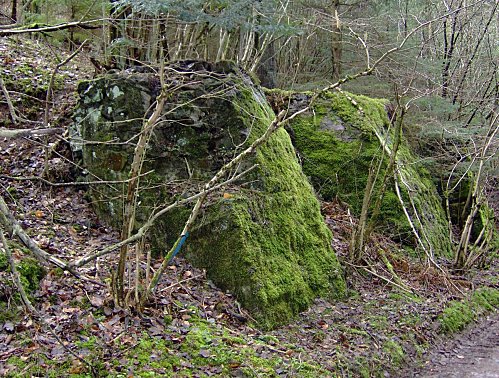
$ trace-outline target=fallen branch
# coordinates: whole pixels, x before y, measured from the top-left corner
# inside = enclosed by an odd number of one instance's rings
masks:
[[[13,139],[25,137],[36,136],[47,135],[62,134],[65,130],[62,128],[53,128],[31,129],[12,129],[0,128],[0,138],[6,138]]]
[[[42,32],[51,32],[63,30],[73,28],[92,29],[96,29],[101,27],[99,26],[92,26],[91,24],[102,21],[102,19],[95,19],[97,20],[84,21],[80,21],[65,23],[49,26],[41,26],[37,24],[27,28],[21,27],[10,29],[0,29],[0,37],[4,36],[29,33]]]
[[[39,260],[50,263],[60,268],[68,271],[78,278],[80,278],[79,274],[74,271],[67,263],[51,255],[40,248],[25,232],[19,223],[15,219],[9,210],[2,196],[0,196],[0,222],[4,227],[6,231],[13,235],[16,235],[21,241]]]
[[[60,345],[72,355],[88,367],[91,371],[93,376],[97,377],[98,376],[95,369],[93,365],[85,360],[76,353],[70,349],[68,345],[62,341],[60,337],[57,335],[48,322],[36,309],[31,302],[28,297],[21,282],[20,274],[17,270],[16,266],[9,247],[6,240],[2,229],[0,227],[0,241],[2,242],[6,255],[8,261],[11,269],[11,273],[14,279],[14,283],[21,297],[23,303],[25,307],[30,313],[41,321],[49,330],[49,331],[55,338]]]
[[[17,124],[18,118],[15,108],[13,105],[12,101],[11,101],[9,93],[4,83],[2,76],[0,74],[0,87],[5,97],[7,103],[11,118],[14,124]]]

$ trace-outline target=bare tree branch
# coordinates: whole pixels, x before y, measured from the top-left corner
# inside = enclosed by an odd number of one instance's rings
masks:
[[[0,138],[10,138],[14,139],[19,138],[34,136],[48,135],[61,134],[65,131],[63,128],[53,128],[31,129],[12,129],[0,128]]]
[[[92,29],[97,29],[101,26],[92,26],[92,23],[100,22],[104,19],[96,19],[94,20],[84,21],[80,21],[65,23],[49,26],[43,26],[36,24],[28,28],[20,27],[12,29],[6,29],[0,30],[0,37],[3,36],[23,34],[29,33],[44,32],[51,32],[73,28]]]

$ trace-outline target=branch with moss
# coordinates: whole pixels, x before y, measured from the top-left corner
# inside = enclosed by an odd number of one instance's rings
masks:
[[[68,29],[74,28],[89,29],[97,29],[102,26],[93,26],[92,24],[104,21],[101,19],[95,19],[96,20],[70,22],[53,25],[42,25],[36,24],[25,26],[19,27],[17,24],[15,28],[7,29],[0,29],[0,37],[4,36],[24,34],[35,33],[41,32],[46,33],[58,31]]]
[[[3,138],[14,139],[26,137],[37,136],[44,136],[58,134],[62,134],[65,130],[62,128],[51,128],[29,129],[12,129],[0,128],[0,137]]]

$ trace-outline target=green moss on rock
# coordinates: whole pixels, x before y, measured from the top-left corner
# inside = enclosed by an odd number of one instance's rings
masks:
[[[313,109],[294,119],[289,126],[290,132],[301,159],[304,172],[310,179],[316,191],[326,200],[337,198],[348,203],[355,215],[360,213],[370,167],[381,162],[381,177],[388,164],[394,136],[385,108],[386,101],[350,94],[336,93],[327,93],[314,104]],[[447,223],[441,200],[427,171],[418,163],[416,158],[409,149],[407,143],[403,139],[397,154],[397,166],[399,175],[402,179],[399,184],[405,204],[426,248],[436,254],[447,255],[451,253],[451,244],[448,236]],[[384,231],[404,242],[413,243],[412,229],[403,210],[391,180],[383,198],[379,219]],[[286,94],[291,101],[291,108],[299,108],[308,102],[309,94]],[[380,191],[380,178],[375,186],[374,197]],[[413,210],[410,201],[414,204],[417,214]]]
[[[238,169],[243,170],[256,164],[257,168],[246,177],[239,187],[228,189],[230,195],[212,194],[186,244],[186,256],[197,266],[206,268],[208,277],[222,288],[232,291],[263,327],[269,328],[288,321],[299,312],[305,310],[316,297],[339,297],[344,294],[345,286],[335,254],[331,247],[331,234],[321,216],[318,202],[297,160],[288,133],[282,128]],[[147,219],[153,208],[193,193],[225,163],[265,132],[274,115],[263,94],[237,66],[224,64],[220,67],[200,63],[204,69],[167,80],[184,80],[184,86],[171,92],[163,113],[163,121],[154,130],[143,171],[153,173],[143,178],[139,201],[138,225]],[[80,85],[80,103],[75,115],[76,124],[73,128],[74,147],[81,150],[84,165],[88,171],[104,179],[124,179],[128,174],[133,147],[120,144],[82,144],[82,140],[130,140],[140,129],[144,115],[159,91],[159,79],[151,74],[106,76]],[[156,250],[165,251],[177,237],[190,211],[186,208],[179,208],[162,217],[151,232],[151,241]],[[121,187],[100,187],[92,188],[91,194],[99,217],[117,226],[121,223]],[[109,157],[114,156],[129,156],[123,168]]]

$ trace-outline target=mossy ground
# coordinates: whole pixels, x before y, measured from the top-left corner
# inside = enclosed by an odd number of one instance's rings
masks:
[[[467,299],[457,301],[453,301],[448,304],[439,318],[442,330],[445,333],[451,334],[462,330],[470,323],[477,319],[485,313],[499,309],[499,289],[485,287],[477,290]]]
[[[44,46],[44,42],[27,39],[19,40],[19,38],[5,37],[4,47],[9,46],[2,51],[2,58],[6,61],[0,69],[0,75],[4,82],[6,88],[11,94],[11,100],[19,113],[25,118],[32,120],[40,121],[40,107],[43,106],[53,71],[55,67],[60,61]],[[51,89],[55,91],[62,90],[68,83],[68,78],[64,66],[54,77],[54,82]],[[11,120],[8,116],[9,111],[3,103],[2,112],[5,108],[5,117],[0,118],[0,125],[4,124],[11,127]],[[60,103],[58,109],[62,108]]]
[[[0,250],[0,323],[10,320],[16,319],[20,314],[19,308],[22,304],[20,295],[14,285],[10,272],[10,267],[4,253]],[[39,288],[39,282],[44,276],[46,272],[36,259],[29,257],[23,257],[22,260],[16,263],[16,267],[20,276],[22,284],[29,298],[33,300],[32,294]],[[11,248],[16,246],[12,244]]]
[[[119,347],[120,340],[115,340],[114,348],[119,357],[111,360],[106,359],[107,348],[98,337],[82,335],[76,345],[85,356],[85,360],[93,365],[98,376],[127,377],[131,375],[139,377],[162,377],[166,376],[187,377],[194,377],[206,374],[210,376],[225,377],[229,376],[256,377],[277,377],[285,373],[290,376],[310,377],[327,376],[328,372],[316,363],[299,357],[299,346],[287,344],[281,356],[272,352],[283,347],[275,337],[263,335],[256,339],[242,336],[236,336],[227,329],[199,318],[191,318],[191,328],[177,338],[173,333],[166,339],[160,336],[151,336],[144,332],[132,346]],[[75,359],[62,360],[58,358],[54,360],[35,354],[32,359],[39,362],[33,365],[31,358],[10,357],[5,364],[14,367],[21,374],[12,373],[7,376],[14,377],[42,374],[48,377],[70,376],[75,377],[91,377],[89,367]]]

